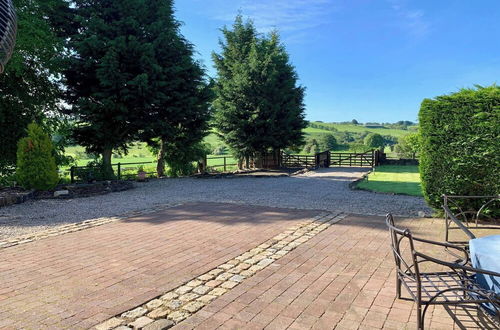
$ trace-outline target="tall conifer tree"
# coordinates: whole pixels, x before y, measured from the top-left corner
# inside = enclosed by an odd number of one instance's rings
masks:
[[[222,53],[213,55],[218,75],[215,90],[216,98],[214,102],[215,114],[215,125],[222,138],[230,147],[236,156],[247,160],[252,157],[256,157],[261,153],[291,147],[297,147],[303,144],[303,136],[302,129],[306,127],[306,122],[304,118],[304,88],[297,85],[298,78],[294,68],[289,61],[289,57],[284,47],[280,42],[278,34],[274,32],[267,36],[258,35],[252,22],[243,23],[242,17],[238,15],[231,31],[224,27],[223,32],[225,40],[221,42]]]
[[[182,154],[186,157],[177,157],[189,162],[197,159],[190,159],[190,155],[184,155],[183,150],[187,151],[204,138],[208,129],[209,105],[210,94],[205,79],[205,73],[202,67],[194,58],[194,47],[184,37],[179,30],[180,24],[174,16],[173,1],[169,0],[149,0],[148,5],[148,12],[149,20],[154,23],[147,27],[153,47],[155,65],[151,66],[150,78],[151,85],[148,91],[149,110],[141,125],[141,139],[157,147],[157,171],[159,176],[163,176],[165,164],[165,153]]]
[[[70,39],[74,52],[69,62],[69,68],[67,72],[68,99],[72,106],[71,113],[76,117],[78,122],[75,132],[76,141],[86,147],[88,151],[101,154],[106,175],[112,177],[111,158],[113,150],[127,151],[127,144],[136,138],[148,106],[148,95],[152,82],[150,74],[152,65],[154,65],[154,46],[151,41],[151,27],[160,22],[152,21],[148,9],[148,1],[138,0],[75,0],[76,18],[79,25],[78,32]]]

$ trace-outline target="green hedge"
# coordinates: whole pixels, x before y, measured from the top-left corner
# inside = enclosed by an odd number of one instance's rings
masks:
[[[494,85],[486,88],[480,87],[473,89],[464,89],[452,94],[424,100],[419,113],[421,142],[420,170],[424,195],[429,205],[437,209],[441,208],[442,202],[441,194],[454,195],[495,195],[500,193],[500,87]]]

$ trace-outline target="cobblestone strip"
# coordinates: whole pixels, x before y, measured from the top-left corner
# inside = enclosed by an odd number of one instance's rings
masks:
[[[94,219],[86,220],[82,222],[75,223],[59,226],[49,229],[12,238],[6,240],[0,241],[0,250],[6,248],[50,237],[61,235],[103,225],[109,223],[124,220],[131,217],[145,215],[158,212],[166,209],[182,205],[182,203],[173,203],[169,204],[163,204],[163,205],[138,211],[127,212],[119,216],[109,217],[103,217]]]
[[[125,329],[142,329],[146,330],[161,329],[167,329],[184,320],[205,306],[218,297],[224,294],[245,280],[287,254],[316,235],[345,218],[347,214],[323,213],[312,219],[294,226],[260,245],[252,249],[192,280],[140,306],[112,318],[96,326],[96,330]]]

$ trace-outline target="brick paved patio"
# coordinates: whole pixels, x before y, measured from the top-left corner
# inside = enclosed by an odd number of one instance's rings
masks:
[[[247,250],[252,248],[295,224],[315,216],[318,212],[207,203],[187,204],[148,216],[144,216],[9,248],[0,250],[0,328],[89,328],[116,314],[136,306],[165,292]]]
[[[395,282],[394,259],[389,250],[388,232],[385,226],[385,219],[379,217],[351,216],[321,233],[273,265],[247,280],[227,294],[219,298],[190,318],[174,327],[174,329],[287,329],[416,329],[416,315],[413,303],[395,299]],[[474,309],[459,308],[449,312],[442,307],[431,307],[426,318],[428,329],[494,329],[490,322],[477,321],[468,316],[478,312]],[[442,240],[443,220],[421,219],[399,219],[398,224],[411,228],[416,235]],[[433,250],[434,254],[442,255],[442,251]]]
[[[321,212],[207,203],[191,203],[150,215],[130,219],[0,250],[0,328],[65,328],[70,329],[89,328],[113,316],[140,305],[198,276],[295,225],[315,216]],[[388,234],[382,217],[350,216],[315,236],[266,268],[258,272],[178,325],[174,329],[254,329],[310,329],[415,329],[415,311],[411,303],[395,299],[394,264],[388,245]],[[487,328],[486,324],[476,323],[467,317],[468,310],[457,310],[459,324],[455,324],[448,311],[441,307],[430,309],[427,319],[430,329],[473,328]],[[442,240],[443,222],[431,219],[397,219],[400,225],[409,227],[418,235]]]

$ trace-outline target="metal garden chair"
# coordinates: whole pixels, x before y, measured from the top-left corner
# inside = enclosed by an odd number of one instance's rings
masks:
[[[479,273],[487,275],[500,277],[499,273],[469,267],[469,256],[465,248],[456,245],[428,240],[414,237],[409,229],[400,229],[395,226],[393,216],[389,213],[385,219],[390,231],[391,245],[395,260],[397,270],[396,285],[396,291],[398,299],[413,300],[417,305],[417,319],[418,329],[424,329],[424,323],[425,315],[430,305],[446,305],[485,304],[489,304],[488,313],[493,315],[492,319],[500,325],[500,296],[493,291],[485,290],[476,283],[475,274]],[[447,262],[417,251],[415,247],[415,242],[436,246],[455,251],[454,255],[461,258],[454,262]],[[444,271],[422,272],[421,267],[422,263],[427,263],[431,266],[436,266]],[[408,292],[411,298],[403,298],[401,292],[403,285]]]
[[[476,238],[475,234],[470,229],[500,229],[500,219],[495,218],[485,213],[490,208],[500,208],[500,195],[492,196],[461,196],[443,195],[443,207],[445,219],[445,240],[450,243],[450,232],[454,229],[459,229],[470,239]],[[464,209],[459,203],[466,200],[471,201],[476,201],[477,205],[477,209]],[[455,243],[468,244],[465,242],[455,242]]]

